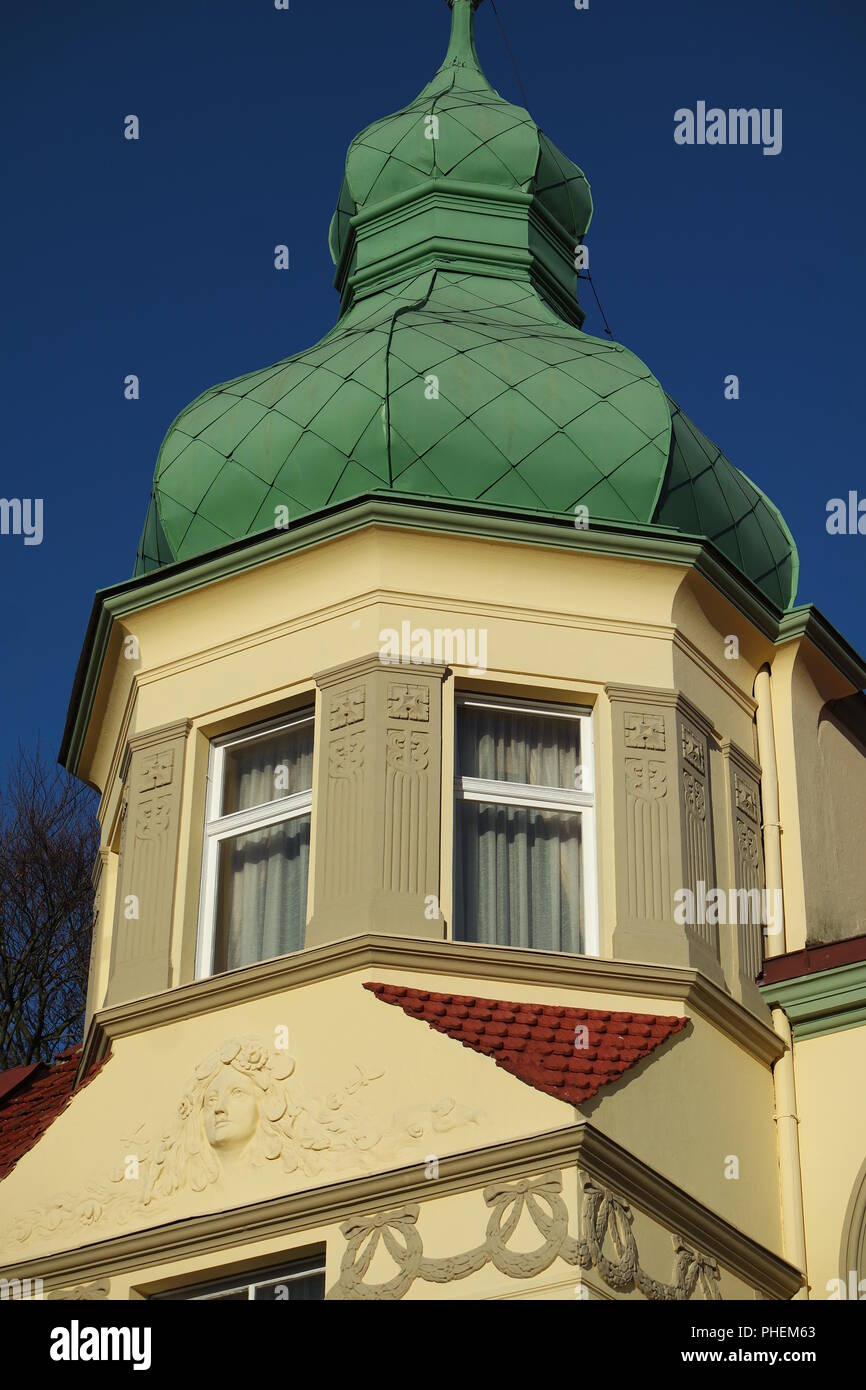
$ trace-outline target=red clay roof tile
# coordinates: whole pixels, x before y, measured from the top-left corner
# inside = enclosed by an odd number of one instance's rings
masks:
[[[398,1006],[411,1018],[416,1018],[482,1055],[492,1056],[497,1065],[529,1085],[574,1105],[584,1103],[687,1025],[688,1018],[530,1004],[438,993],[367,981],[364,986],[383,1002]]]
[[[11,1068],[12,1073],[23,1073],[12,1087],[3,1088],[3,1081],[11,1072],[0,1073],[0,1180],[6,1177],[16,1164],[38,1141],[71,1100],[81,1051],[80,1046],[58,1054],[50,1068],[40,1063],[28,1068]],[[78,1089],[88,1084],[105,1062],[92,1066]]]

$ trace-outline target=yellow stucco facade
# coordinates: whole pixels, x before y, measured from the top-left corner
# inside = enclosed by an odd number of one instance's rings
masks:
[[[769,667],[782,831],[785,923],[767,953],[785,957],[805,946],[822,866],[814,860],[816,808],[826,826],[863,792],[863,755],[837,720],[825,737],[815,725],[827,702],[854,691],[807,633],[775,644],[693,566],[590,553],[577,536],[561,547],[373,522],[156,599],[142,582],[132,610],[112,619],[81,745],[78,773],[100,789],[101,852],[87,1032],[74,1099],[0,1185],[0,1252],[11,1277],[41,1277],[49,1291],[78,1297],[145,1298],[315,1255],[323,1260],[328,1296],[408,1298],[825,1298],[866,1146],[844,1103],[862,1026],[794,1043],[797,1121],[780,1127],[779,1073],[793,1055],[748,972],[741,927],[723,923],[694,942],[665,903],[660,917],[620,930],[634,893],[636,802],[624,794],[647,727],[659,764],[682,744],[704,776],[716,884],[736,888],[736,800],[729,794],[758,764],[755,677]],[[313,788],[334,736],[327,671],[374,683],[383,630],[485,631],[486,669],[448,660],[434,684],[441,690],[437,915],[423,923],[406,908],[406,931],[368,929],[372,918],[343,899],[340,933],[291,954],[196,979],[209,751],[213,740],[315,702]],[[454,940],[455,696],[462,691],[579,707],[591,711],[596,816],[597,950],[580,955]],[[556,1098],[373,996],[366,982],[526,1004],[689,1019],[686,1028],[581,1106]],[[245,1073],[260,1082],[249,1141],[236,1152],[211,1144],[202,1120],[201,1089]],[[170,904],[170,928],[148,955],[123,945],[144,923],[126,920],[117,889],[151,831],[150,792],[163,797],[159,854],[139,861],[143,903]],[[323,810],[313,795],[307,933],[317,916],[316,883],[328,883]],[[326,1139],[288,1146],[281,1116],[332,1116]],[[859,881],[851,870],[833,881],[838,922],[857,924]],[[639,872],[678,887],[650,840]],[[386,681],[424,679],[424,663],[382,668]],[[138,989],[162,949],[165,987]],[[371,782],[365,815],[390,814]],[[803,1180],[799,1221],[789,1198]],[[688,769],[673,763],[668,794]]]
[[[584,332],[575,276],[593,208],[586,176],[481,72],[472,27],[479,0],[450,0],[453,29],[444,65],[413,104],[353,140],[330,238],[342,311],[317,347],[204,394],[176,418],[160,451],[134,578],[97,594],[75,682],[60,761],[100,793],[93,943],[83,1049],[48,1076],[18,1076],[0,1096],[0,1127],[14,1106],[21,1141],[0,1183],[0,1280],[39,1280],[48,1296],[78,1300],[257,1296],[259,1284],[332,1299],[794,1300],[866,1296],[866,1123],[850,1102],[866,1047],[866,728],[863,660],[813,607],[796,607],[797,548],[777,508],[699,432],[634,353]]]

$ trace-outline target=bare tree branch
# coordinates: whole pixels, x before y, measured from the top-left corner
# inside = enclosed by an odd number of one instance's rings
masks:
[[[20,747],[0,794],[0,1069],[42,1060],[80,1041],[83,1025],[93,918],[92,868],[100,843],[93,792],[61,769],[46,763],[38,749],[32,754]]]

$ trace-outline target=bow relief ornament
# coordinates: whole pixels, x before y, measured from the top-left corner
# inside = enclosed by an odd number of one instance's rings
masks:
[[[481,1116],[449,1097],[392,1112],[378,1112],[369,1106],[367,1092],[385,1073],[356,1065],[347,1082],[323,1095],[310,1094],[298,1083],[296,1061],[285,1051],[272,1049],[258,1037],[227,1040],[198,1064],[178,1103],[173,1121],[159,1139],[150,1139],[143,1127],[122,1141],[124,1161],[107,1179],[90,1184],[83,1193],[62,1196],[48,1206],[21,1216],[12,1227],[11,1240],[21,1243],[35,1236],[49,1236],[67,1227],[91,1227],[108,1218],[121,1224],[162,1212],[175,1194],[187,1190],[197,1193],[216,1188],[231,1175],[266,1168],[315,1179],[321,1173],[348,1168],[369,1171],[390,1162],[417,1161],[432,1138],[480,1121]]]
[[[490,1265],[512,1279],[531,1279],[543,1273],[559,1259],[569,1266],[596,1272],[613,1291],[623,1293],[637,1289],[650,1301],[689,1300],[698,1289],[706,1300],[718,1300],[719,1265],[691,1249],[679,1235],[674,1235],[674,1281],[671,1285],[649,1277],[641,1267],[628,1204],[595,1182],[587,1173],[580,1173],[582,1236],[569,1234],[569,1210],[562,1196],[562,1173],[550,1172],[539,1177],[491,1183],[482,1190],[483,1201],[490,1211],[483,1243],[456,1255],[426,1258],[418,1225],[421,1209],[417,1203],[352,1218],[339,1228],[347,1243],[338,1280],[326,1297],[331,1300],[397,1300],[405,1296],[416,1280],[439,1284],[462,1280]],[[543,1238],[532,1250],[510,1248],[518,1229],[530,1226]],[[366,1281],[374,1259],[385,1255],[395,1269],[389,1278],[376,1283]]]

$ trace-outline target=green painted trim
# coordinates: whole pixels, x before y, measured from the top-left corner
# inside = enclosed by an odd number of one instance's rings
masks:
[[[387,491],[331,508],[286,530],[270,531],[241,539],[201,557],[169,565],[96,593],[69,707],[58,761],[76,774],[114,620],[275,559],[375,524],[529,544],[694,568],[720,592],[770,641],[777,643],[805,633],[849,677],[860,672],[857,689],[866,685],[866,665],[813,608],[803,608],[785,616],[707,540],[655,525],[599,523],[586,531],[576,529],[570,516],[500,508],[479,502],[440,501]],[[796,630],[788,620],[797,616],[803,627]]]
[[[782,1008],[790,1021],[795,1042],[866,1024],[866,961],[851,964],[771,984],[759,985],[760,991],[769,1006]]]
[[[341,296],[341,316],[358,300],[438,267],[514,278],[528,275],[566,321],[580,327],[586,315],[577,302],[577,275],[573,268],[574,244],[567,230],[534,194],[441,177],[429,178],[414,187],[361,210],[349,219],[349,232],[335,274],[334,284]],[[428,234],[437,211],[450,213],[454,235]],[[383,235],[397,248],[385,254],[375,248]],[[422,218],[423,228],[413,240],[411,228]],[[512,245],[508,243],[506,225],[511,228]]]
[[[866,661],[830,622],[813,605],[800,605],[788,611],[782,616],[776,641],[778,645],[806,636],[850,682],[858,691],[866,687]]]

